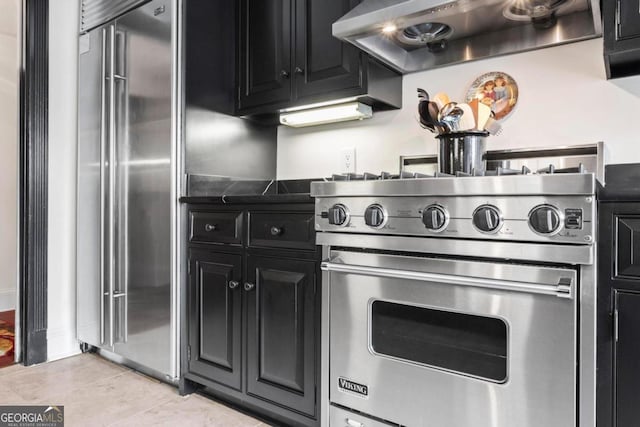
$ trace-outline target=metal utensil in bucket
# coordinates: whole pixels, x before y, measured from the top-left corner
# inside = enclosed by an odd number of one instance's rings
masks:
[[[486,163],[484,156],[486,149],[486,139],[489,134],[488,132],[459,132],[455,133],[447,133],[436,136],[439,141],[439,166],[440,172],[454,175],[458,172],[463,172],[468,174],[485,172],[486,168]]]

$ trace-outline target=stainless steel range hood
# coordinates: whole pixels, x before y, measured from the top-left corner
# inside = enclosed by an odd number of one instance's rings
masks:
[[[436,0],[365,0],[333,25],[333,35],[357,46],[400,72],[408,73],[466,61],[502,55],[583,40],[600,36],[602,28],[599,0],[460,0],[456,1]]]

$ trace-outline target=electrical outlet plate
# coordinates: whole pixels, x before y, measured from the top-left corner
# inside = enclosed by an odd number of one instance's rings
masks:
[[[342,172],[347,173],[356,173],[356,153],[354,147],[348,147],[350,148],[345,148],[341,150],[340,161]]]

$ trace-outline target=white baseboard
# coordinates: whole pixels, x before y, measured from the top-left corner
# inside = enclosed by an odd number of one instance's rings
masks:
[[[0,290],[0,311],[4,311],[13,310],[16,308],[16,289],[8,289],[6,290]]]
[[[80,353],[79,344],[78,340],[76,338],[76,333],[75,329],[71,330],[63,329],[47,329],[47,356],[48,361],[52,361],[62,359]]]

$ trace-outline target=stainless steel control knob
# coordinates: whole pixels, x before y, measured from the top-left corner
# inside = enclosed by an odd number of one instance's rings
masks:
[[[329,224],[334,225],[342,226],[348,224],[349,216],[348,210],[345,206],[340,204],[337,204],[328,209],[328,220]]]
[[[473,214],[473,225],[480,231],[486,233],[496,233],[502,225],[503,221],[502,215],[499,209],[492,205],[482,205],[475,210]]]
[[[561,214],[555,206],[545,205],[540,205],[533,208],[529,214],[529,225],[533,231],[539,234],[546,235],[554,234],[560,229],[562,222]]]
[[[369,226],[374,228],[378,228],[382,227],[385,223],[387,218],[385,211],[382,206],[375,204],[366,208],[364,215],[365,223]]]
[[[437,232],[441,232],[446,228],[448,221],[449,217],[446,209],[438,205],[431,205],[426,207],[423,211],[422,216],[422,221],[426,229],[430,231]]]

